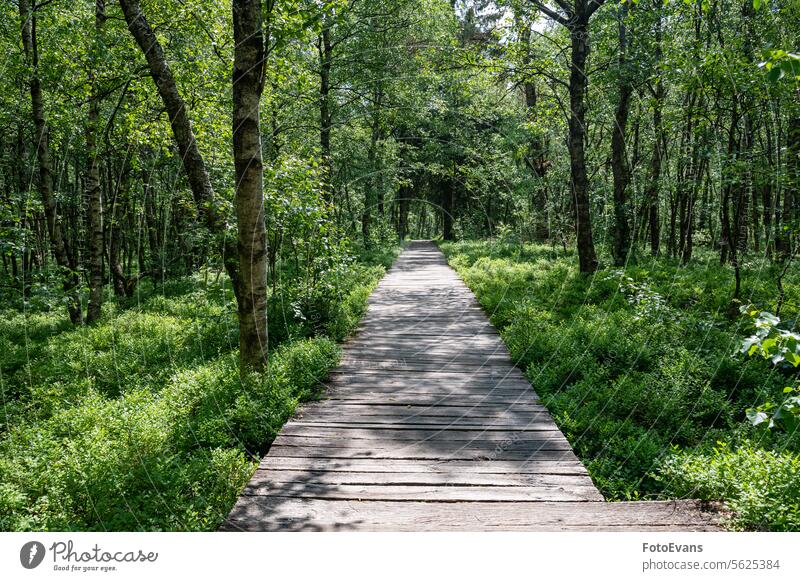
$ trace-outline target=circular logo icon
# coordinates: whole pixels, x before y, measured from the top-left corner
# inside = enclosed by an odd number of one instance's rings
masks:
[[[45,548],[43,544],[37,541],[30,541],[23,545],[20,552],[20,561],[23,567],[27,569],[33,569],[40,565],[45,556]]]

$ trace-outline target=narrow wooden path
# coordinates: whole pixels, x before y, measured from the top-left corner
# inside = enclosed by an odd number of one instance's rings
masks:
[[[466,530],[714,530],[714,518],[691,501],[669,502],[606,503],[523,374],[512,364],[508,351],[474,297],[432,242],[411,242],[370,297],[368,312],[356,336],[345,345],[343,362],[328,378],[325,400],[306,405],[281,431],[225,522],[222,530]]]

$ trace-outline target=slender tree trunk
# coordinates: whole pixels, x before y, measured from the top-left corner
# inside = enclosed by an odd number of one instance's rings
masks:
[[[100,101],[95,68],[99,61],[103,27],[105,20],[105,0],[95,0],[95,35],[90,73],[90,91],[86,132],[87,162],[85,181],[87,204],[87,214],[89,266],[89,297],[86,321],[91,324],[100,317],[103,298],[103,255],[104,251],[102,190],[100,184],[97,138],[99,119]]]
[[[772,217],[774,212],[773,182],[774,168],[773,145],[770,113],[765,106],[762,110],[764,143],[763,148],[766,162],[756,174],[756,185],[757,194],[761,199],[762,208],[760,217],[761,221],[760,226],[763,230],[764,253],[767,258],[772,259],[773,255]]]
[[[662,165],[662,147],[665,139],[662,112],[666,93],[664,84],[659,71],[653,93],[654,100],[653,111],[654,145],[645,190],[645,198],[648,209],[648,216],[651,256],[659,255],[660,245],[659,194],[660,190],[660,181]],[[662,24],[660,18],[656,30],[656,63],[660,63],[661,57]]]
[[[320,98],[319,102],[320,124],[320,142],[323,160],[324,182],[324,192],[328,201],[332,201],[333,194],[332,183],[333,174],[331,148],[331,134],[332,120],[330,106],[330,81],[333,53],[333,48],[331,40],[331,25],[330,18],[326,15],[323,21],[323,26],[318,41],[318,49],[320,61]]]
[[[613,256],[615,265],[620,266],[625,264],[630,243],[630,232],[627,201],[627,192],[630,179],[630,169],[628,165],[626,149],[626,132],[633,89],[627,62],[627,27],[625,22],[628,12],[626,4],[620,8],[619,25],[619,38],[618,59],[619,69],[618,99],[615,111],[611,143],[612,147],[612,164],[614,203]]]
[[[263,179],[263,166],[261,145],[259,111],[264,82],[265,58],[261,0],[233,0],[233,16],[235,49],[233,72],[233,145],[236,180],[236,212],[238,224],[238,245],[240,278],[239,301],[240,363],[242,369],[260,371],[266,367],[268,354],[267,301],[267,258]]]
[[[586,167],[585,150],[586,127],[585,122],[585,95],[588,83],[585,69],[590,48],[588,36],[588,24],[580,21],[570,27],[570,33],[572,45],[571,54],[571,68],[569,88],[571,114],[569,124],[568,146],[570,154],[571,186],[575,207],[576,233],[580,273],[594,273],[598,266],[594,245],[590,214],[589,186]]]
[[[151,181],[153,176],[151,170],[148,166],[146,158],[143,162],[142,177],[143,201],[149,256],[148,267],[150,271],[151,277],[155,285],[162,281],[163,271],[162,256],[159,239],[159,229],[156,211],[155,196],[155,191]]]
[[[122,297],[127,295],[127,279],[120,258],[122,246],[122,230],[120,214],[125,210],[120,209],[121,200],[119,195],[113,206],[112,215],[112,222],[110,226],[109,239],[109,263],[115,296]]]
[[[206,166],[197,144],[185,102],[178,91],[173,75],[165,57],[163,50],[140,7],[138,0],[119,0],[129,29],[145,57],[152,77],[169,117],[172,130],[197,209],[205,226],[220,239],[225,267],[232,282],[233,289],[238,298],[238,252],[232,237],[228,236],[225,218],[217,203]]]
[[[80,281],[73,255],[69,247],[59,215],[53,185],[53,174],[49,140],[49,128],[46,122],[38,68],[39,62],[35,13],[31,9],[30,0],[18,0],[21,19],[21,36],[25,56],[31,66],[29,84],[35,133],[36,151],[39,168],[39,189],[42,200],[51,247],[58,266],[63,272],[63,289],[66,297],[69,316],[73,324],[82,324],[83,319],[79,293],[79,285]]]
[[[382,216],[383,212],[381,196],[377,190],[381,185],[377,175],[373,175],[373,177],[367,181],[364,193],[364,208],[362,216],[362,233],[364,245],[368,247],[371,243],[371,229],[373,214],[373,209],[377,207],[379,211],[379,215]],[[371,136],[368,151],[368,164],[371,172],[376,172],[378,154],[377,150],[380,137],[380,108],[381,92],[377,90],[373,104],[371,131]]]
[[[447,241],[451,241],[455,239],[453,230],[455,198],[456,180],[456,169],[454,164],[452,170],[452,174],[450,178],[446,179],[441,182],[442,206],[442,211],[443,239]]]
[[[795,110],[789,121],[787,132],[786,184],[784,188],[784,193],[781,222],[784,230],[781,235],[781,260],[788,258],[795,244],[796,233],[793,233],[797,226],[798,213],[795,205],[800,197],[800,114]],[[800,88],[796,92],[796,98],[800,102]]]
[[[722,233],[721,256],[721,264],[729,260],[734,269],[735,284],[731,312],[733,312],[733,306],[740,296],[741,286],[741,280],[739,258],[739,244],[738,237],[739,231],[737,221],[736,211],[734,208],[734,222],[731,221],[731,201],[733,197],[736,205],[735,197],[740,197],[741,184],[739,175],[732,175],[723,187],[721,210],[721,225]],[[733,109],[731,115],[731,124],[729,129],[727,154],[729,160],[735,160],[738,155],[739,145],[736,139],[736,130],[739,120],[738,103],[734,100]]]
[[[408,234],[408,218],[411,199],[413,192],[413,185],[405,185],[400,188],[398,195],[398,227],[397,231],[399,239],[403,242]]]

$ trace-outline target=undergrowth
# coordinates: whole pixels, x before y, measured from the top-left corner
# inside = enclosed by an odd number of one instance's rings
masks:
[[[688,267],[667,259],[647,259],[622,269],[602,269],[590,277],[578,274],[574,257],[544,246],[478,242],[441,244],[452,266],[459,272],[499,330],[512,355],[550,410],[605,497],[615,500],[688,497],[727,501],[736,512],[731,527],[796,531],[800,526],[798,498],[798,435],[756,429],[745,420],[746,410],[778,395],[794,378],[795,371],[775,368],[767,362],[737,355],[742,339],[750,333],[747,318],[730,318],[732,273],[718,266],[715,255]],[[768,309],[774,308],[776,293],[771,265],[754,262],[743,269],[743,301]],[[796,316],[800,297],[796,272],[790,270],[784,312]]]
[[[238,370],[238,339],[234,305],[222,279],[204,274],[168,282],[156,289],[143,285],[135,298],[106,302],[104,318],[95,327],[71,328],[60,308],[6,309],[0,319],[0,530],[214,530],[219,526],[254,470],[258,459],[300,402],[315,395],[320,382],[339,359],[337,343],[356,326],[366,306],[366,299],[395,252],[386,250],[343,265],[300,300],[287,301],[283,287],[270,295],[270,368],[265,374],[240,377]]]

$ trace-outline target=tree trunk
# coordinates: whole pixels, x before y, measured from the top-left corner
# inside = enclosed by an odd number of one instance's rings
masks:
[[[589,44],[587,24],[580,21],[570,27],[571,47],[571,67],[569,87],[570,103],[570,112],[568,144],[570,154],[571,186],[575,207],[576,233],[580,273],[594,273],[598,266],[594,245],[590,215],[589,190],[585,156],[585,138],[586,134],[585,117],[585,94],[588,83],[585,68],[590,48]]]
[[[95,68],[98,63],[102,40],[102,31],[105,20],[105,0],[96,0],[95,9],[95,37],[89,75],[90,83],[90,91],[86,132],[87,162],[85,181],[87,204],[88,247],[89,259],[89,297],[86,321],[93,324],[100,317],[103,298],[103,262],[104,244],[102,206],[102,190],[100,184],[97,138],[100,101]]]
[[[332,180],[331,132],[332,120],[330,108],[330,78],[332,62],[333,48],[331,41],[331,26],[330,19],[326,16],[323,20],[323,27],[318,40],[318,49],[320,61],[320,99],[319,103],[320,123],[320,142],[323,160],[323,171],[324,193],[328,201],[332,202],[333,195]]]
[[[401,242],[405,239],[408,234],[408,218],[411,199],[413,192],[413,185],[405,185],[400,188],[398,195],[398,226],[397,230],[398,236]]]
[[[170,68],[166,60],[163,50],[140,7],[138,0],[119,0],[129,29],[145,57],[152,77],[169,117],[173,133],[198,212],[205,226],[220,239],[222,254],[226,270],[231,279],[234,292],[238,296],[239,278],[237,264],[238,253],[232,238],[228,236],[225,218],[218,206],[206,167],[194,134],[186,105],[178,90]]]
[[[443,239],[447,241],[454,241],[453,225],[454,197],[456,184],[455,179],[455,170],[454,168],[453,175],[450,179],[446,179],[440,182],[442,199],[442,209]]]
[[[69,317],[73,324],[82,324],[83,320],[82,308],[80,303],[79,288],[80,281],[73,255],[67,241],[59,215],[53,185],[53,174],[49,140],[49,128],[45,118],[43,100],[38,68],[39,62],[35,13],[31,9],[29,0],[19,0],[19,7],[21,22],[21,34],[24,53],[31,66],[29,84],[35,133],[36,151],[39,168],[39,189],[42,200],[51,247],[58,266],[63,272],[63,288],[66,298]]]
[[[236,212],[238,224],[238,244],[240,283],[238,308],[240,337],[240,363],[242,370],[262,371],[266,366],[268,357],[267,298],[267,257],[263,181],[263,167],[260,132],[259,110],[264,81],[265,56],[261,6],[261,0],[233,0],[233,18],[235,47],[233,73],[233,145],[236,180]]]
[[[784,188],[784,194],[781,221],[783,228],[780,239],[781,243],[781,251],[780,258],[784,260],[789,257],[795,244],[794,240],[795,236],[794,232],[797,226],[797,211],[794,206],[800,198],[800,116],[795,112],[790,119],[787,130],[786,184]],[[796,96],[800,101],[800,88],[796,92]]]
[[[633,89],[630,74],[627,70],[627,28],[625,22],[628,12],[626,4],[620,8],[618,61],[619,67],[618,100],[615,111],[611,142],[612,148],[612,164],[614,203],[614,221],[612,254],[615,266],[621,266],[625,264],[630,243],[630,233],[627,200],[627,192],[630,179],[630,169],[628,165],[626,150],[626,132]]]
[[[364,196],[364,209],[362,217],[362,233],[364,244],[367,248],[371,243],[371,229],[373,213],[373,208],[378,207],[379,214],[382,218],[383,211],[381,198],[378,189],[381,185],[376,172],[378,154],[377,150],[380,137],[380,108],[381,92],[377,91],[373,103],[370,144],[367,152],[369,171],[373,172],[373,176],[366,181]]]
[[[654,99],[653,112],[654,143],[645,192],[645,199],[648,206],[648,216],[651,256],[659,255],[660,245],[659,194],[662,163],[662,148],[665,138],[664,133],[662,111],[665,98],[665,87],[659,72],[655,82],[653,94]],[[660,64],[661,56],[661,20],[658,21],[656,31],[656,62]]]

